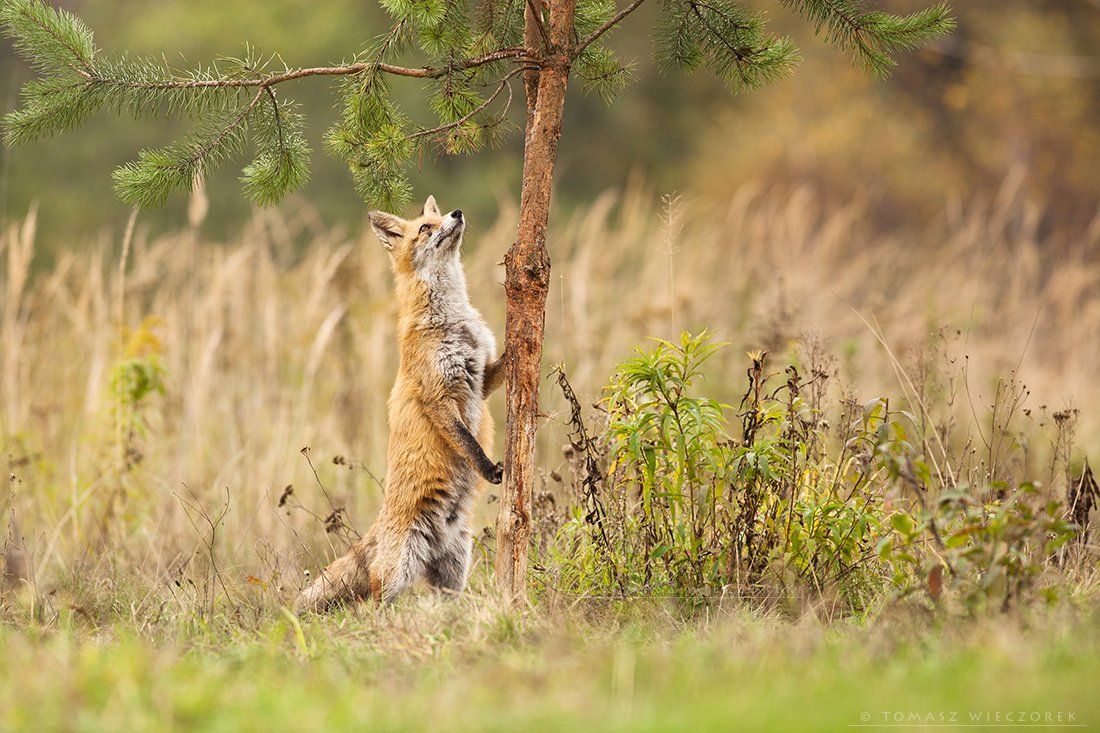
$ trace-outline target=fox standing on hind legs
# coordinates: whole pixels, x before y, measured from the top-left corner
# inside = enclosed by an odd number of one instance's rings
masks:
[[[323,610],[339,602],[368,597],[389,601],[422,576],[436,587],[458,591],[464,588],[473,547],[469,522],[480,478],[498,485],[504,469],[485,454],[491,448],[492,424],[485,400],[503,379],[503,358],[495,358],[495,339],[482,317],[470,304],[459,254],[465,223],[460,209],[442,217],[433,197],[427,199],[420,217],[409,221],[387,213],[370,212],[371,225],[391,258],[396,285],[400,366],[388,403],[389,435],[386,484],[382,510],[369,531],[342,557],[330,564],[298,598],[299,609]]]

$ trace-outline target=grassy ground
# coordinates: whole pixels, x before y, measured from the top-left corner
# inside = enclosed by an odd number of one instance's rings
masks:
[[[870,625],[825,624],[809,615],[796,622],[742,611],[717,613],[708,620],[679,621],[658,609],[539,611],[516,618],[497,612],[490,602],[474,597],[448,601],[421,595],[387,610],[364,608],[329,618],[295,620],[276,611],[252,627],[222,618],[208,625],[194,619],[138,631],[125,621],[92,630],[78,615],[66,614],[53,630],[0,629],[4,660],[0,686],[0,726],[5,730],[141,731],[186,730],[689,730],[837,730],[860,724],[993,723],[1019,719],[1091,724],[1100,722],[1095,682],[1100,671],[1100,629],[1094,616],[1066,615],[931,624],[927,619],[888,612]]]
[[[342,551],[353,531],[325,531],[343,523],[364,531],[378,507],[384,473],[385,399],[395,371],[391,286],[385,255],[371,237],[326,229],[307,208],[292,216],[264,211],[234,243],[204,242],[197,227],[150,241],[138,226],[117,242],[44,256],[32,216],[0,235],[0,450],[9,480],[0,490],[5,573],[16,589],[0,598],[0,730],[612,729],[617,730],[751,729],[834,730],[865,723],[1000,724],[1022,712],[1050,722],[1100,724],[1100,623],[1086,607],[1096,598],[1095,541],[1069,573],[1057,566],[1070,599],[1052,611],[1022,610],[973,621],[880,603],[858,623],[822,604],[757,614],[739,606],[688,620],[649,600],[619,609],[545,601],[517,617],[498,610],[482,574],[470,596],[449,600],[418,594],[384,610],[370,605],[325,618],[288,616],[284,611],[305,576]],[[970,475],[1037,479],[1050,496],[1062,497],[1100,433],[1095,365],[1100,358],[1100,273],[1092,230],[1053,260],[1010,184],[995,205],[961,210],[917,230],[882,236],[861,227],[859,208],[827,212],[808,195],[772,197],[747,190],[721,211],[658,203],[644,193],[602,198],[554,231],[555,279],[548,311],[545,366],[563,363],[586,411],[618,362],[648,337],[707,327],[733,345],[710,362],[705,394],[736,405],[745,388],[746,349],[769,349],[774,370],[816,349],[826,354],[823,405],[886,397],[897,408],[939,404],[930,428]],[[515,230],[514,210],[494,224],[474,222],[465,259],[474,300],[501,333],[503,305],[496,264]],[[555,492],[559,511],[570,501],[560,482],[570,406],[548,380],[542,405],[549,417],[539,432],[536,521]],[[496,508],[489,494],[479,507],[477,531],[492,523]],[[890,503],[902,499],[882,483]]]

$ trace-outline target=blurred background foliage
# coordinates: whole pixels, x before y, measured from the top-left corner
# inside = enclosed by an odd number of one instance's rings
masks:
[[[574,87],[567,105],[556,204],[565,210],[638,177],[659,192],[680,192],[706,203],[722,204],[746,183],[788,189],[809,184],[824,199],[842,203],[858,198],[883,229],[924,219],[947,206],[992,196],[1010,171],[1023,174],[1027,192],[1045,204],[1041,232],[1070,235],[1094,222],[1100,183],[1100,0],[963,0],[953,5],[960,24],[956,35],[931,49],[903,56],[895,74],[885,81],[871,79],[813,35],[811,28],[778,2],[750,1],[768,12],[773,30],[794,37],[804,58],[797,74],[766,89],[734,97],[710,74],[659,73],[652,59],[650,33],[656,7],[644,7],[610,42],[634,63],[635,80],[612,107]],[[161,54],[179,66],[193,66],[220,56],[239,55],[247,42],[263,53],[278,52],[289,66],[327,64],[349,56],[388,27],[376,2],[330,0],[322,5],[304,0],[158,0],[154,3],[101,0],[66,0],[62,4],[93,27],[99,45],[110,53]],[[145,147],[161,146],[179,133],[178,122],[163,119],[134,122],[103,113],[76,133],[0,153],[0,215],[11,221],[37,202],[46,250],[121,228],[129,212],[111,191],[110,171]],[[411,179],[419,196],[433,191],[445,206],[460,206],[488,225],[501,203],[517,196],[523,134],[517,127],[504,147],[475,155],[421,160]],[[314,154],[312,182],[299,195],[316,206],[327,223],[359,227],[365,207],[356,197],[344,165],[323,152],[321,137],[336,115],[333,83],[309,78],[288,86],[286,93],[303,103]],[[210,237],[231,236],[250,214],[236,181],[242,162],[218,172],[207,184],[211,210],[204,224]],[[0,96],[7,111],[17,106],[18,86],[32,74],[5,42],[0,47]],[[163,209],[142,216],[153,229],[174,229],[187,221],[187,200],[179,196]],[[397,80],[393,91],[414,119],[425,121],[422,88],[415,80]],[[924,5],[919,0],[879,0],[883,8],[906,13]]]

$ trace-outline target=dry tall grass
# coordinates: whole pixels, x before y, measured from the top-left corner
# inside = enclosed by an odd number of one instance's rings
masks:
[[[258,213],[234,243],[205,242],[197,228],[150,239],[138,225],[119,242],[85,242],[64,251],[51,268],[33,275],[35,214],[11,225],[0,243],[0,436],[12,478],[6,502],[22,525],[25,547],[12,535],[8,556],[23,552],[43,595],[77,577],[114,589],[128,575],[179,580],[179,593],[208,596],[215,576],[191,571],[215,564],[223,576],[275,595],[299,585],[302,567],[316,568],[344,537],[321,526],[335,507],[347,507],[347,524],[364,528],[380,498],[386,436],[385,399],[396,368],[388,260],[365,226],[357,235],[327,227],[305,208]],[[747,189],[720,208],[659,199],[640,189],[605,196],[555,227],[552,238],[554,278],[547,318],[546,367],[562,361],[582,399],[592,400],[615,364],[648,336],[669,337],[683,328],[709,327],[732,344],[710,382],[716,396],[732,400],[742,387],[745,347],[793,353],[804,334],[814,332],[838,354],[840,382],[860,395],[899,394],[956,376],[954,410],[965,430],[981,432],[1000,377],[1018,376],[1030,389],[1036,434],[1054,430],[1043,417],[1068,404],[1081,406],[1076,439],[1093,442],[1100,434],[1100,386],[1094,376],[1100,352],[1100,260],[1091,254],[1100,242],[1100,220],[1074,243],[1045,243],[1038,231],[1039,208],[1020,197],[1019,181],[1010,178],[996,200],[949,208],[941,220],[890,235],[871,234],[863,225],[860,204],[825,212],[809,190],[782,195]],[[515,229],[517,210],[506,203],[496,222],[472,222],[465,258],[473,298],[500,334],[503,325],[502,256]],[[111,382],[129,362],[163,366],[164,391],[124,405]],[[560,462],[562,400],[548,381],[539,462],[548,471]],[[496,509],[487,498],[483,519],[489,524]]]

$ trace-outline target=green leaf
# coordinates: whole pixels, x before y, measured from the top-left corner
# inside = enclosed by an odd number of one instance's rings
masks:
[[[898,512],[890,517],[890,526],[894,529],[905,536],[911,536],[916,526],[915,522],[911,516],[903,512]]]
[[[673,548],[669,545],[661,545],[653,549],[653,550],[650,554],[650,559],[658,559],[662,557],[669,552]]]

